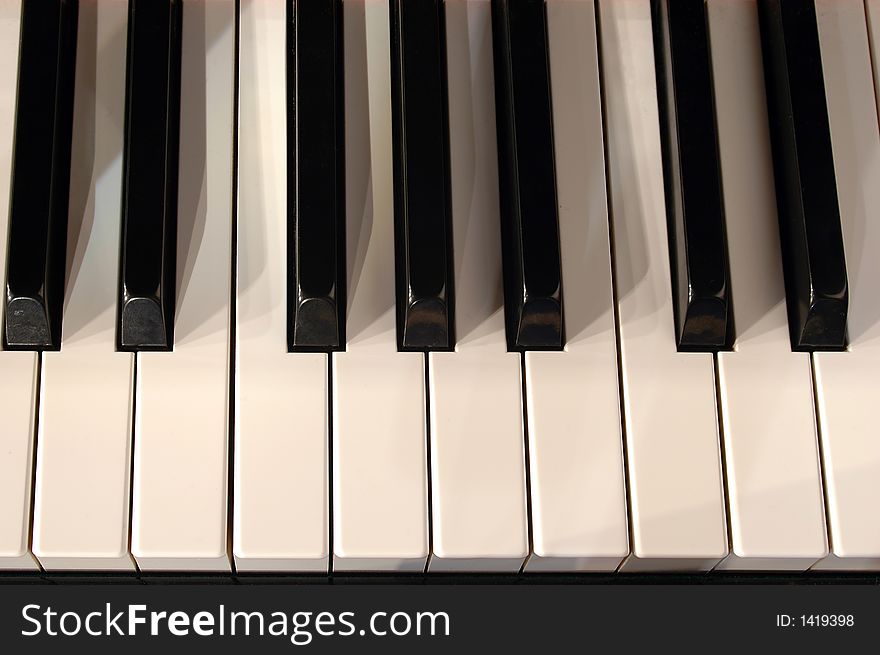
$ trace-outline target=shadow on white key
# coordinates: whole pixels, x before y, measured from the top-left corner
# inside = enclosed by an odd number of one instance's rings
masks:
[[[287,192],[286,33],[285,0],[243,0],[240,19],[239,178],[237,239],[236,400],[233,551],[237,571],[326,571],[328,567],[328,396],[327,392],[328,356],[322,353],[287,353]]]
[[[565,292],[565,348],[563,352],[528,352],[525,357],[533,549],[525,571],[591,570],[614,571],[629,552],[613,301],[595,15],[593,0],[549,0],[547,6],[549,49],[552,81],[557,184],[563,281]]]
[[[490,2],[486,0],[447,0],[446,17],[452,211],[456,300],[456,352],[430,352],[429,369],[433,543],[429,571],[519,571],[529,551],[522,411],[521,359],[518,353],[507,352],[503,317],[495,113],[494,109]]]
[[[33,454],[39,355],[34,352],[3,351],[0,339],[0,414],[3,418],[0,434],[0,570],[31,570],[40,568],[31,553],[30,540]],[[6,251],[18,65],[21,0],[1,0],[0,5],[0,269],[3,273],[5,287]],[[0,304],[0,325],[4,325],[3,318],[5,299]]]
[[[134,354],[116,351],[116,308],[122,174],[126,44],[128,4],[123,0],[80,4],[68,239],[68,270],[61,352],[44,352],[35,491],[33,550],[45,569],[135,570],[129,550],[131,439]]]
[[[805,570],[828,552],[809,353],[792,352],[787,321],[783,276],[757,7],[755,1],[710,0],[707,6],[713,65],[718,132],[732,287],[736,295],[735,310],[737,335],[734,351],[718,353],[718,374],[729,502],[731,553],[717,569],[752,569]]]
[[[178,217],[177,299],[174,352],[138,352],[133,496],[132,551],[141,570],[221,571],[230,569],[227,541],[228,424],[231,272],[233,101],[235,4],[232,0],[188,1],[183,12],[179,198]]]
[[[880,139],[872,63],[875,76],[880,62],[880,1],[868,0],[867,12],[861,0],[817,0],[816,5],[821,50],[849,287],[848,352],[825,352],[813,354],[819,423],[824,466],[831,550],[829,556],[814,566],[814,570],[880,570],[880,523],[877,504],[880,499],[880,441],[878,437],[876,408],[880,394],[880,308],[880,221]]]
[[[336,571],[424,571],[428,553],[427,485],[424,355],[397,352],[395,309],[390,82],[389,17],[387,0],[345,1],[344,6],[346,153],[346,214],[348,297],[345,352],[333,352],[333,566]]]
[[[621,568],[627,571],[712,569],[728,552],[716,409],[713,356],[705,353],[678,353],[675,341],[651,21],[650,0],[598,0],[606,115],[608,166],[619,323],[620,350],[633,550]]]

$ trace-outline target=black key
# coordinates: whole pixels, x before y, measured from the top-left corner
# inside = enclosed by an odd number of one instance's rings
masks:
[[[845,347],[848,300],[848,286],[830,132],[828,119],[815,6],[811,0],[762,0],[758,3],[763,52],[789,323],[792,345],[795,350],[838,350]]]
[[[504,277],[504,298],[507,340],[509,350],[540,349],[559,349],[563,346],[562,325],[562,305],[558,219],[546,20],[543,0],[492,0],[492,12],[497,135],[498,141],[502,250]]]
[[[709,42],[705,0],[652,0],[652,12],[664,175],[677,346],[681,350],[713,351],[730,347],[733,343],[728,262]]]
[[[78,5],[76,0],[23,0],[19,68],[8,241],[5,341],[8,349],[57,350],[60,346],[65,276],[68,208]]]
[[[175,302],[180,98],[180,81],[182,2],[178,0],[129,0],[126,90],[126,112],[122,209],[122,239],[118,345],[121,350],[171,350],[173,343],[173,323]]]
[[[288,345],[289,351],[331,351],[344,349],[345,260],[344,119],[342,0],[288,0],[287,63],[288,187]]]
[[[392,0],[390,5],[391,23],[391,64],[394,165],[394,193],[397,317],[398,346],[402,350],[444,350],[454,347],[453,326],[453,288],[449,161],[444,4],[441,0]]]

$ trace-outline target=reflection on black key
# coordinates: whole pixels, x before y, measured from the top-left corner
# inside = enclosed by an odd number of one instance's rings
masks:
[[[122,218],[122,240],[118,343],[121,350],[171,350],[173,342],[177,227],[181,38],[182,2],[178,0],[129,0],[128,46]]]
[[[450,197],[444,8],[442,0],[391,0],[391,61],[394,167],[395,246],[397,281],[397,331],[399,348],[403,350],[440,350],[454,347]]]
[[[289,351],[328,351],[344,349],[344,275],[345,271],[344,192],[344,101],[342,7],[341,0],[288,0],[287,63],[288,171],[288,344]]]
[[[58,349],[60,345],[66,259],[67,225],[78,5],[77,0],[23,0],[20,55],[8,242],[5,342],[9,349],[47,350]]]
[[[729,347],[733,343],[730,305],[729,273],[724,221],[724,216],[705,0],[652,0],[652,11],[669,239],[677,345],[679,349],[710,351]]]
[[[492,11],[497,135],[498,141],[500,198],[506,329],[509,350],[560,349],[562,345],[562,305],[557,204],[546,22],[543,0],[492,0]]]
[[[784,270],[790,332],[793,348],[799,350],[841,349],[845,346],[848,297],[847,280],[831,141],[826,102],[815,6],[812,1],[760,0],[759,10]]]

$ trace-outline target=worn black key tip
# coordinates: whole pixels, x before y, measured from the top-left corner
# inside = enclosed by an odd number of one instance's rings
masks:
[[[559,350],[563,347],[562,326],[562,316],[561,303],[555,298],[539,298],[526,301],[521,310],[518,323],[518,331],[513,349],[544,350]]]
[[[170,345],[169,336],[162,309],[159,302],[151,298],[137,297],[128,299],[124,304],[121,315],[121,322],[120,349],[125,350],[133,350],[168,349]]]
[[[724,349],[730,346],[730,327],[727,297],[726,294],[716,297],[692,298],[687,306],[679,337],[679,349],[684,351],[689,350]]]
[[[45,307],[33,297],[20,297],[8,299],[6,313],[6,339],[7,347],[29,349],[47,349],[52,347],[51,333],[48,316]]]
[[[846,329],[848,300],[846,292],[841,297],[829,298],[814,298],[807,312],[799,335],[794,335],[795,350],[843,350],[846,346]]]
[[[340,343],[338,328],[338,320],[336,303],[332,298],[322,297],[305,298],[299,303],[294,314],[291,349],[304,350],[313,349],[322,351],[339,347]]]
[[[402,345],[404,350],[441,350],[450,348],[450,342],[448,326],[449,320],[446,302],[440,298],[428,298],[426,299],[418,300],[409,305],[406,314],[406,320],[403,333]]]

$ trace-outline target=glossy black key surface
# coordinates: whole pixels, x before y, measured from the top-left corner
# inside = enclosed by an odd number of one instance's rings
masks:
[[[344,97],[342,0],[288,0],[287,62],[288,216],[288,350],[293,351],[330,351],[345,349],[345,304]]]
[[[548,50],[544,0],[492,0],[492,13],[497,135],[498,141],[500,198],[505,317],[509,350],[542,349],[560,349],[563,345],[561,284],[558,219]]]
[[[22,4],[18,86],[10,206],[6,286],[5,344],[9,349],[52,350],[60,347],[65,271],[78,5],[77,0],[25,0]]]
[[[677,347],[681,350],[713,351],[730,347],[733,342],[730,300],[729,273],[709,42],[705,0],[652,0],[652,13],[668,227]]]
[[[179,139],[182,0],[129,0],[122,220],[122,239],[118,342],[120,350],[171,350],[173,343],[173,323],[175,302]]]
[[[446,55],[444,5],[442,0],[391,0],[391,63],[393,131],[397,330],[398,345],[401,350],[440,350],[453,348],[453,288],[448,129],[446,79]]]
[[[789,324],[793,349],[799,350],[837,350],[845,347],[848,300],[848,288],[830,131],[829,126],[815,6],[812,0],[761,0],[758,2],[766,84]]]

